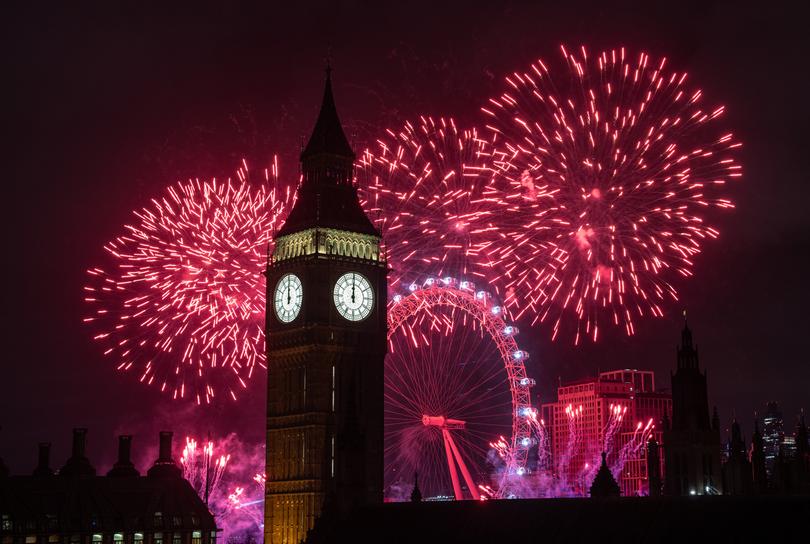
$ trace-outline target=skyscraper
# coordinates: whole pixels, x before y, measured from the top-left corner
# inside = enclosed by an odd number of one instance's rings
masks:
[[[700,371],[697,345],[693,345],[692,334],[685,322],[681,337],[681,345],[676,348],[677,360],[677,371],[671,376],[672,386],[672,420],[668,429],[664,429],[665,475],[665,495],[697,495],[722,493],[720,460],[721,448],[718,419],[716,413],[710,424],[706,374]]]
[[[328,69],[322,105],[310,140],[300,156],[303,176],[296,204],[275,239],[276,245],[266,271],[267,285],[266,329],[268,374],[265,544],[301,542],[325,508],[338,515],[358,505],[382,501],[383,419],[383,364],[386,351],[387,266],[380,249],[380,234],[362,210],[353,183],[354,154],[344,134],[334,102]]]
[[[766,411],[763,420],[763,429],[762,433],[765,453],[765,464],[767,473],[769,478],[773,478],[774,466],[779,455],[779,451],[784,438],[783,419],[782,414],[776,402],[768,402]]]

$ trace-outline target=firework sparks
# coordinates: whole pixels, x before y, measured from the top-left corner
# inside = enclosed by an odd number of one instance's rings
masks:
[[[489,221],[497,210],[484,193],[488,170],[480,165],[482,158],[491,154],[486,141],[480,137],[475,129],[464,130],[457,127],[453,119],[422,117],[417,125],[407,123],[398,131],[388,130],[372,149],[366,150],[357,163],[357,173],[363,206],[383,233],[389,262],[394,272],[389,276],[392,287],[400,286],[401,277],[415,278],[430,275],[441,277],[448,275],[469,277],[473,275],[482,276],[482,244],[488,243],[483,235],[492,228]]]
[[[221,393],[235,401],[257,366],[264,367],[264,327],[265,295],[261,273],[275,228],[281,224],[292,198],[289,190],[282,192],[275,189],[278,171],[276,163],[264,173],[265,182],[253,185],[249,180],[245,162],[234,180],[189,181],[169,187],[161,198],[153,199],[150,207],[134,212],[137,221],[124,227],[126,232],[104,247],[114,263],[108,268],[88,269],[90,282],[85,288],[85,299],[92,309],[86,320],[99,331],[94,338],[104,346],[104,353],[115,361],[116,369],[135,374],[142,383],[152,385],[176,399],[193,399],[197,404],[210,403]]]
[[[499,287],[508,307],[512,308],[516,317],[529,316],[533,324],[550,320],[554,339],[563,328],[571,331],[575,344],[585,336],[597,341],[600,325],[620,326],[633,335],[635,317],[663,315],[665,301],[677,300],[676,278],[692,276],[693,263],[703,241],[719,237],[706,214],[713,209],[734,207],[724,195],[726,184],[742,175],[734,156],[741,144],[719,124],[725,107],[704,107],[702,93],[686,86],[686,74],[667,71],[665,59],[656,62],[645,53],[631,57],[623,48],[589,56],[584,47],[574,53],[561,46],[565,67],[556,73],[541,60],[506,78],[508,89],[481,108],[492,136],[494,177],[487,195],[499,202],[498,227],[485,251],[491,270],[489,282]]]

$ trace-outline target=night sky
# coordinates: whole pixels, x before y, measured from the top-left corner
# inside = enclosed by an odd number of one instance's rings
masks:
[[[810,230],[810,174],[807,132],[810,120],[807,29],[801,16],[776,1],[754,4],[699,2],[610,4],[474,2],[388,3],[336,2],[323,6],[301,2],[256,6],[222,2],[213,7],[144,7],[140,2],[60,3],[7,7],[3,16],[5,116],[4,234],[3,349],[0,389],[0,455],[15,472],[27,472],[35,466],[37,441],[54,441],[53,466],[60,467],[68,452],[72,426],[89,426],[89,454],[100,470],[111,466],[116,433],[135,433],[135,457],[155,442],[158,428],[195,433],[237,431],[247,441],[262,441],[264,404],[263,374],[253,381],[249,399],[211,414],[171,402],[114,369],[91,340],[92,330],[81,322],[86,269],[106,261],[102,244],[118,235],[131,213],[178,179],[231,176],[242,157],[258,169],[278,153],[283,178],[296,179],[298,147],[312,128],[322,94],[324,57],[331,55],[337,108],[357,152],[383,129],[423,114],[454,116],[464,126],[479,122],[478,106],[501,89],[503,76],[540,57],[557,57],[559,43],[596,49],[622,46],[669,58],[669,68],[688,71],[710,103],[728,107],[724,123],[745,143],[739,158],[746,174],[729,192],[738,209],[716,214],[722,235],[697,258],[694,278],[681,284],[681,303],[669,305],[664,319],[638,320],[636,336],[606,331],[598,343],[574,348],[567,342],[550,343],[548,330],[522,327],[521,346],[531,352],[531,372],[545,401],[558,382],[624,366],[655,369],[659,386],[668,387],[685,307],[708,375],[710,402],[717,405],[725,427],[736,413],[749,438],[754,413],[769,400],[779,400],[791,430],[800,407],[810,408],[810,359],[808,355]]]

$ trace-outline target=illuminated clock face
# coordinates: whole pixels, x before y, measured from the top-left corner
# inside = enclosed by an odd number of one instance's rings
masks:
[[[373,307],[374,297],[372,288],[368,280],[361,274],[354,272],[350,272],[341,276],[337,281],[334,288],[334,300],[336,308],[343,317],[351,321],[359,321],[365,319],[370,313]]]
[[[302,306],[303,290],[300,279],[295,274],[286,274],[280,278],[275,289],[274,300],[275,311],[279,320],[284,323],[289,323],[295,319],[298,315]]]

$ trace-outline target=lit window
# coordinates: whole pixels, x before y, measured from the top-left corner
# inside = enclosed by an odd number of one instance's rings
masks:
[[[92,542],[101,542],[103,541],[103,537],[102,534],[93,534],[92,537]]]
[[[0,530],[7,531],[12,531],[12,524],[10,515],[4,513],[0,518]]]
[[[192,538],[191,543],[194,544],[201,544],[201,540],[202,540],[200,531],[193,531],[192,534]]]
[[[152,543],[155,544],[163,544],[163,534],[162,532],[158,532],[153,534],[153,538]]]
[[[153,522],[153,526],[156,528],[162,528],[163,526],[163,517],[162,512],[155,512],[154,515]]]
[[[210,544],[216,544],[217,542],[217,532],[215,531],[211,531],[210,536]]]
[[[137,532],[133,534],[133,544],[143,544],[144,537],[143,533]]]
[[[59,542],[59,535],[55,534],[51,534],[53,535],[49,535],[48,540],[49,543],[55,543]]]
[[[25,543],[28,544],[36,544],[37,538],[35,535],[29,535],[25,537]]]
[[[182,544],[182,537],[181,533],[175,532],[174,534],[173,532],[172,544]]]
[[[123,537],[123,533],[114,533],[113,538],[114,543],[117,544],[122,544],[124,539]]]

